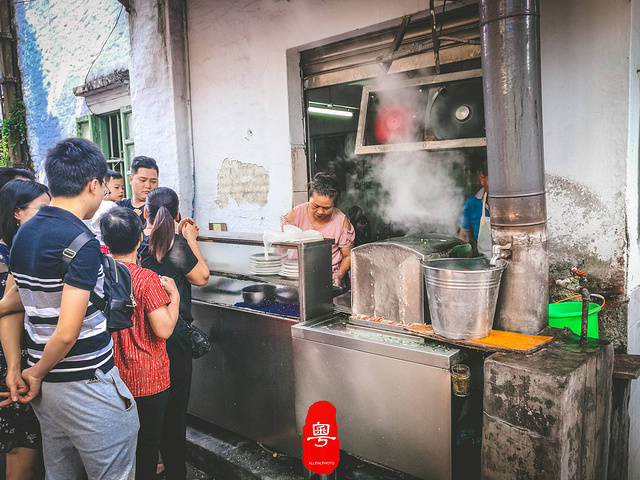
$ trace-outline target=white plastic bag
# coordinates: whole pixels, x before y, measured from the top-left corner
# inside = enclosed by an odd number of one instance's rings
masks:
[[[292,225],[284,225],[282,232],[278,231],[264,231],[263,236],[263,241],[265,248],[265,258],[267,258],[268,253],[272,252],[272,244],[280,242],[288,242],[302,240],[321,240],[324,238],[321,232],[314,230],[310,230],[304,231],[297,227]]]

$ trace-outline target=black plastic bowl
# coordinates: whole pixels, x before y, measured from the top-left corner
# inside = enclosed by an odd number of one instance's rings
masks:
[[[275,301],[275,294],[276,286],[271,284],[253,284],[242,289],[243,300],[246,305],[252,307],[265,307],[273,305]]]

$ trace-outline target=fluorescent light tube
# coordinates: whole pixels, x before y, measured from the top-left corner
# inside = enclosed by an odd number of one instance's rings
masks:
[[[328,108],[323,108],[312,106],[308,106],[308,112],[311,113],[321,114],[328,115],[346,117],[352,117],[353,113],[349,111],[332,109]]]

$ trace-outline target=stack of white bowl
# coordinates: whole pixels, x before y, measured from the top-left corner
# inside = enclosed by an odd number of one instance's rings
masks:
[[[255,275],[276,275],[280,273],[282,265],[282,260],[285,255],[279,254],[269,253],[266,257],[264,253],[258,253],[250,256],[249,261],[249,273]]]
[[[279,273],[282,276],[289,278],[299,278],[299,268],[297,259],[282,259],[282,265],[281,269]]]

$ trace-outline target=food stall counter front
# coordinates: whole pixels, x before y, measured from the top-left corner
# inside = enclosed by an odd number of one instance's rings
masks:
[[[464,472],[456,473],[455,456],[455,438],[458,420],[468,412],[477,410],[478,395],[457,399],[451,392],[450,368],[457,363],[475,361],[465,350],[411,335],[381,330],[350,324],[346,315],[307,325],[301,324],[292,327],[295,379],[296,415],[298,432],[302,432],[307,411],[313,403],[322,400],[332,402],[336,410],[340,448],[365,459],[391,467],[423,479],[473,478]],[[481,372],[481,368],[472,368],[475,376]],[[474,377],[473,383],[478,384],[482,381]]]
[[[206,286],[192,288],[192,313],[195,325],[208,335],[212,343],[212,351],[193,362],[193,371],[191,397],[188,411],[192,415],[240,434],[280,451],[297,456],[301,456],[301,443],[295,428],[294,380],[291,329],[297,322],[332,315],[331,254],[332,240],[310,240],[272,244],[275,255],[265,258],[262,236],[238,233],[218,232],[198,238],[199,246],[212,274]],[[243,288],[256,284],[267,284],[275,287],[275,301],[272,305],[248,306],[243,297]],[[288,262],[279,264],[272,259],[280,257]]]
[[[386,330],[381,324],[358,326],[347,314],[338,312],[332,304],[331,265],[331,240],[275,244],[276,251],[298,259],[299,276],[274,274],[277,269],[256,265],[256,260],[264,251],[261,238],[227,234],[200,238],[200,245],[211,271],[210,283],[192,290],[194,323],[210,337],[213,347],[211,352],[194,362],[192,388],[189,413],[280,451],[298,457],[302,454],[302,427],[310,405],[321,400],[331,401],[336,408],[341,448],[366,459],[426,479],[453,479],[474,477],[456,474],[456,461],[455,437],[468,412],[478,412],[479,388],[482,366],[472,366],[472,394],[465,398],[453,397],[449,368],[456,364],[478,362],[467,350],[448,346],[400,331]],[[250,308],[243,302],[242,288],[257,282],[273,284],[277,289],[289,289],[276,306],[286,310],[271,310],[273,306]],[[291,288],[299,295],[299,312],[292,308]]]

